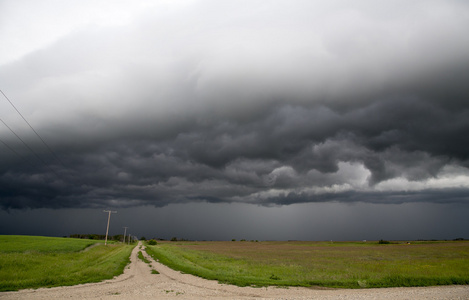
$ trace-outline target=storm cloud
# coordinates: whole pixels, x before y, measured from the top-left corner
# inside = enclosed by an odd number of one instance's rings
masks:
[[[245,203],[269,206],[311,202],[364,202],[394,204],[416,202],[465,203],[469,201],[469,43],[469,4],[464,1],[391,1],[382,4],[371,1],[238,1],[136,2],[123,2],[115,6],[107,1],[72,2],[71,7],[52,1],[53,11],[43,10],[43,4],[3,0],[1,9],[0,44],[9,46],[0,57],[0,87],[33,126],[54,152],[50,152],[7,101],[1,101],[0,118],[33,149],[33,153],[5,126],[0,126],[0,206],[4,209],[45,208],[86,208],[156,206],[203,201],[211,203]],[[75,9],[84,13],[82,18],[69,18]],[[31,13],[26,10],[37,10],[31,21],[22,19]],[[40,35],[29,39],[36,32]]]

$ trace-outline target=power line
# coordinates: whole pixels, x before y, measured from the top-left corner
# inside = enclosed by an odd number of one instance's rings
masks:
[[[1,119],[0,118],[0,122],[2,122],[10,131],[11,132],[22,142],[24,146],[28,148],[41,162],[46,165],[45,161],[27,144],[26,143],[18,134],[14,131]]]
[[[42,142],[45,146],[50,152],[57,161],[59,162],[66,168],[65,164],[64,164],[52,150],[44,140],[37,132],[32,126],[21,113],[12,102],[5,94],[1,89],[0,91],[6,99],[16,111],[28,125],[31,129]]]
[[[26,143],[19,135],[15,132],[1,119],[0,120],[17,138],[24,144],[25,148],[26,147],[44,164],[46,168],[47,168],[52,172],[60,179],[59,175],[52,169],[48,166],[44,160],[30,147]],[[5,142],[4,144],[6,145]]]
[[[28,160],[23,157],[15,150],[2,140],[0,140],[0,142],[4,144],[6,148],[7,148],[12,152],[17,155],[20,159],[27,161],[31,166],[36,167],[33,163],[30,163],[32,162]]]
[[[17,151],[12,148],[2,140],[0,140],[0,142],[4,144],[5,146],[6,147],[15,154],[19,157],[22,158],[22,157]]]

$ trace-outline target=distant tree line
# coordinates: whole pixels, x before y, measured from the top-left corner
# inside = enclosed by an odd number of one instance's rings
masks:
[[[85,239],[98,240],[105,240],[106,235],[94,234],[72,234],[68,237],[73,238]],[[123,241],[123,236],[122,234],[118,234],[120,235],[108,236],[108,240],[111,241]]]
[[[190,240],[183,238],[172,237],[170,240],[171,241],[190,241]]]

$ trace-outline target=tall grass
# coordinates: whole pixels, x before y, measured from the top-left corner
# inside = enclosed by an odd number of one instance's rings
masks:
[[[121,245],[123,244],[104,246],[101,242],[86,240],[39,237],[13,236],[0,236],[0,291],[8,291],[29,288],[47,287],[78,284],[92,282],[96,282],[111,278],[122,273],[126,265],[130,262],[129,258],[133,246]],[[85,248],[96,243],[95,247]]]
[[[317,286],[351,288],[442,285],[453,284],[469,284],[469,242],[423,243],[417,245],[395,244],[379,245],[375,243],[346,243],[264,242],[259,243],[237,242],[202,242],[197,244],[183,243],[161,243],[157,246],[147,246],[147,252],[171,268],[206,278],[242,286],[250,285],[263,286],[269,285],[290,286]]]
[[[4,235],[0,235],[0,253],[17,252],[33,251],[45,253],[48,252],[74,252],[82,250],[91,245],[98,243],[104,243],[104,241],[81,239],[62,238],[54,237],[32,236]]]

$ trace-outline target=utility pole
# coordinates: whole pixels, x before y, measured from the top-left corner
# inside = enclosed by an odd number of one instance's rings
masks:
[[[105,210],[102,212],[107,212],[108,214],[108,218],[107,227],[105,241],[105,245],[107,245],[108,232],[109,228],[110,219],[111,213],[117,213],[117,211],[109,211],[111,210],[107,211]]]
[[[125,229],[124,234],[124,238],[123,243],[125,244],[126,235],[126,231],[128,227],[122,227]]]

